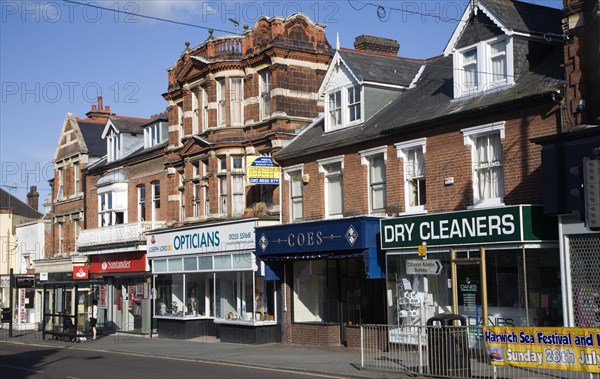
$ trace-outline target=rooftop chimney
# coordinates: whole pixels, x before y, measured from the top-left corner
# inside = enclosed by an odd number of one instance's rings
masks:
[[[31,186],[29,191],[27,195],[27,202],[29,206],[37,211],[38,210],[39,194],[37,191],[37,187],[35,186]]]
[[[355,50],[371,52],[391,56],[397,56],[399,49],[399,44],[397,40],[367,35],[362,35],[355,38],[354,46]]]
[[[108,106],[104,107],[103,104],[103,100],[102,96],[98,96],[97,101],[98,103],[96,107],[96,105],[92,105],[91,111],[87,112],[86,115],[89,118],[109,118],[110,116],[114,116],[114,114],[110,112],[110,107]]]

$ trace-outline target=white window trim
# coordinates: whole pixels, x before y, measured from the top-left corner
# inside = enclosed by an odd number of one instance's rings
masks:
[[[182,139],[183,139],[185,135],[184,126],[184,118],[185,120],[183,106],[183,101],[181,102],[176,104],[178,113],[178,123],[177,128],[179,136],[178,141],[179,146],[183,145],[182,144]]]
[[[267,68],[258,72],[259,88],[259,92],[258,96],[259,100],[259,118],[261,121],[269,119],[272,115],[271,104],[271,71]],[[264,80],[263,76],[266,77],[267,80]]]
[[[229,99],[225,98],[226,103],[229,102],[230,106],[229,112],[230,114],[231,126],[244,126],[244,110],[245,106],[244,93],[244,77],[229,77]],[[239,79],[241,86],[240,91],[240,119],[239,123],[234,124],[233,120],[234,118],[233,116],[234,110],[237,105],[232,101],[233,95],[233,81]]]
[[[226,77],[216,78],[216,95],[217,117],[217,127],[225,127],[227,123],[226,113],[227,109],[226,82]],[[223,109],[221,109],[221,101],[223,101]]]
[[[219,201],[218,210],[220,215],[227,215],[229,207],[229,181],[228,176],[225,174],[218,177],[219,195],[218,197]],[[222,202],[223,198],[225,201],[225,203]],[[225,192],[222,190],[225,189]]]
[[[74,195],[75,197],[80,195],[81,193],[80,189],[81,187],[81,179],[80,166],[79,162],[74,162],[73,165],[74,188]]]
[[[191,90],[192,100],[192,135],[195,135],[199,133],[199,125],[200,109],[198,93],[200,91],[200,87],[196,87]]]
[[[476,159],[475,140],[479,137],[498,132],[502,141],[505,137],[505,121],[501,121],[468,128],[462,129],[460,130],[464,137],[464,145],[471,147],[471,166],[473,199],[474,204],[466,208],[471,209],[504,206],[504,189],[500,187],[501,195],[499,198],[482,200],[478,199],[479,186],[474,166]],[[502,172],[502,180],[504,184],[504,169]]]
[[[364,86],[361,84],[354,84],[345,88],[345,94],[346,98],[344,103],[344,97],[342,97],[342,126],[344,126],[344,121],[347,120],[347,126],[351,126],[362,123],[364,120]],[[358,87],[356,86],[360,87],[360,118],[350,122],[350,105],[349,101],[348,92],[351,88]]]
[[[317,160],[319,173],[324,175],[324,201],[326,216],[327,219],[343,218],[343,214],[337,215],[330,215],[329,211],[330,209],[329,203],[328,199],[329,199],[328,187],[327,183],[328,181],[327,176],[327,171],[324,167],[336,163],[341,163],[342,179],[343,182],[344,158],[343,154],[338,156],[332,157],[324,159]],[[342,197],[343,195],[343,187],[342,189]],[[342,210],[344,208],[342,202]]]
[[[367,166],[367,178],[368,200],[368,207],[370,215],[384,215],[386,211],[382,212],[373,212],[372,206],[372,202],[370,172],[370,158],[375,155],[383,154],[384,162],[387,162],[387,146],[382,146],[374,148],[358,151],[361,156],[361,164]],[[386,203],[387,201],[387,187],[386,189]],[[387,185],[387,176],[386,178],[386,187]]]
[[[292,222],[304,220],[304,192],[302,195],[302,217],[294,219],[293,215],[292,192],[291,177],[290,173],[300,171],[300,175],[303,176],[304,174],[304,167],[303,163],[298,165],[290,166],[283,169],[283,177],[288,183],[288,196],[287,196],[289,203],[288,207],[289,211],[289,221]]]
[[[326,132],[339,130],[343,128],[360,124],[364,122],[364,108],[365,104],[364,89],[364,85],[360,83],[354,83],[353,83],[324,94],[325,118],[325,130]],[[348,94],[349,89],[360,86],[360,111],[361,117],[354,121],[350,121],[349,99]],[[339,125],[331,125],[330,115],[329,114],[330,108],[329,95],[340,91],[341,102],[340,113],[341,120]]]
[[[454,97],[459,98],[472,95],[481,94],[485,94],[494,91],[503,89],[514,85],[514,62],[513,37],[504,35],[487,40],[456,50],[453,54],[454,78]],[[501,41],[506,40],[506,80],[496,81],[491,80],[492,75],[491,52],[490,45]],[[477,68],[476,72],[477,76],[477,87],[464,90],[463,53],[475,48],[477,49]]]
[[[107,142],[107,162],[112,162],[121,159],[121,148],[122,144],[121,137],[121,133],[119,133],[113,129],[111,129],[106,138]]]
[[[201,107],[201,119],[199,120],[201,123],[201,130],[204,131],[208,130],[209,126],[208,125],[208,108],[209,110],[208,94],[207,90],[205,86],[201,86],[200,89],[201,98],[199,99],[201,103],[200,105]]]
[[[427,213],[424,205],[409,207],[410,201],[410,197],[409,193],[410,189],[407,184],[407,162],[408,158],[406,153],[411,150],[419,147],[422,149],[422,153],[425,154],[426,152],[426,138],[420,138],[413,140],[394,144],[397,150],[397,157],[403,159],[403,177],[404,189],[405,211],[404,213],[408,214],[417,213]],[[427,178],[427,173],[425,173],[425,178]]]
[[[136,187],[137,197],[137,218],[138,222],[146,221],[146,217],[142,217],[142,207],[145,215],[146,199],[146,188],[145,184],[141,184]],[[143,197],[141,196],[142,188],[144,189],[144,195]]]

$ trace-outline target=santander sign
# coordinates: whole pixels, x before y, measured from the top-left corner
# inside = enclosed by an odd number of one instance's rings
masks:
[[[144,252],[135,252],[133,253],[104,254],[103,255],[91,256],[90,261],[90,272],[95,274],[104,273],[115,273],[138,272],[145,272],[147,266],[146,261],[146,256]]]
[[[89,278],[89,267],[87,266],[74,266],[73,269],[72,274],[72,278],[75,280],[84,280]]]

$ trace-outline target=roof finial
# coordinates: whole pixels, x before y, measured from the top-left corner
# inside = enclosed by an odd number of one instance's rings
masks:
[[[189,49],[190,45],[190,41],[185,41],[185,47],[186,45],[185,51],[188,52],[189,52],[190,48]]]
[[[336,50],[339,50],[340,48],[339,32],[337,32],[336,35]]]

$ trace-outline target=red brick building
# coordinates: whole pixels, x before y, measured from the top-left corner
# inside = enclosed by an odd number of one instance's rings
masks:
[[[300,13],[286,17],[259,18],[252,28],[245,27],[243,36],[214,37],[211,31],[207,40],[193,48],[187,42],[185,50],[169,70],[168,90],[163,96],[168,102],[169,135],[164,164],[169,174],[164,188],[165,218],[172,227],[148,233],[148,244],[157,299],[155,306],[159,334],[175,338],[188,338],[200,335],[217,335],[222,341],[260,343],[280,340],[275,301],[276,283],[254,255],[254,226],[279,222],[280,208],[279,167],[271,159],[272,154],[288,144],[295,135],[323,111],[323,104],[317,93],[333,54],[322,27]]]
[[[257,254],[284,279],[285,340],[293,343],[358,345],[358,329],[352,326],[363,323],[386,323],[394,325],[423,325],[430,317],[446,312],[461,314],[469,325],[562,325],[562,308],[560,304],[560,265],[556,223],[542,215],[542,200],[540,147],[529,140],[559,131],[559,107],[555,98],[562,85],[561,11],[524,3],[495,0],[483,0],[468,5],[442,56],[423,61],[396,58],[392,40],[370,37],[357,37],[354,50],[338,49],[319,92],[325,99],[325,116],[313,123],[274,157],[282,167],[282,219],[285,225],[257,228]],[[425,275],[414,270],[414,263],[422,262],[423,244],[437,271]],[[416,335],[397,336],[404,341],[416,341]],[[381,227],[370,228],[373,219],[381,222]]]

